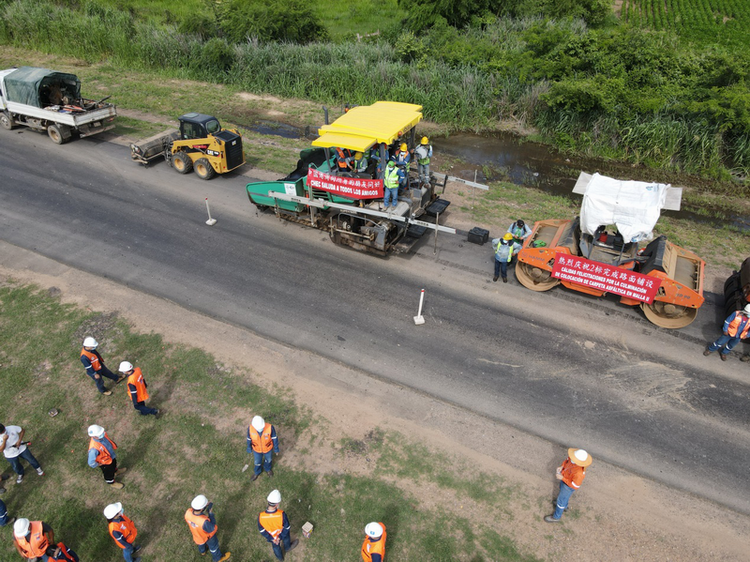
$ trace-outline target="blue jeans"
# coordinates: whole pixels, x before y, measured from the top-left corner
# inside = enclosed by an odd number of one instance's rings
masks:
[[[206,543],[202,545],[198,545],[198,549],[201,554],[205,554],[207,547],[210,552],[212,557],[213,562],[217,562],[221,559],[222,555],[219,544],[218,539],[215,533]]]
[[[384,207],[388,207],[391,201],[394,208],[395,208],[398,202],[398,188],[384,188]]]
[[[291,544],[290,533],[287,532],[286,534],[282,534],[280,538],[281,538],[279,545],[271,543],[273,551],[275,555],[278,560],[284,560],[284,551],[289,551]],[[283,543],[284,550],[282,550],[282,545]]]
[[[129,546],[124,549],[123,550],[123,556],[125,561],[128,562],[134,562],[135,546],[134,544],[130,544]]]
[[[260,475],[263,470],[267,472],[271,471],[272,467],[272,458],[273,450],[266,453],[260,453],[253,450],[254,462],[254,474]]]
[[[100,377],[97,379],[86,371],[86,374],[96,383],[98,391],[101,393],[105,392],[106,388],[104,387],[103,378],[105,376],[110,379],[114,381],[119,380],[119,377],[112,373],[106,366],[102,365],[101,371],[96,372]]]
[[[38,462],[27,447],[18,457],[12,458],[7,459],[10,463],[14,471],[17,475],[24,476],[24,469],[20,461],[21,458],[25,459],[34,469],[38,469],[40,466]]]
[[[134,408],[139,411],[141,415],[156,415],[159,410],[145,406],[145,402],[141,401],[134,404]]]
[[[0,527],[4,527],[7,523],[8,519],[8,514],[6,506],[2,500],[0,500]]]
[[[574,491],[574,489],[570,487],[562,481],[560,481],[559,493],[556,502],[556,507],[554,512],[552,516],[555,519],[560,519],[564,511],[568,504],[570,498]]]
[[[429,183],[430,179],[430,164],[418,164],[418,172],[421,183]]]
[[[495,271],[494,276],[497,277],[502,273],[502,278],[507,278],[507,270],[508,262],[504,260],[502,261],[495,259]]]
[[[740,339],[741,338],[724,334],[715,341],[709,345],[708,350],[714,352],[726,345],[725,349],[721,351],[721,355],[728,355],[733,348],[740,342]]]

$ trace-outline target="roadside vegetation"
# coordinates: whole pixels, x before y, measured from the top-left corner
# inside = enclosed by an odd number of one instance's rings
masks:
[[[466,472],[461,462],[411,442],[404,436],[374,428],[365,436],[331,437],[326,419],[319,419],[293,401],[283,388],[263,389],[254,382],[254,374],[234,365],[221,363],[204,351],[165,342],[159,334],[139,334],[117,315],[92,312],[64,304],[48,292],[6,281],[0,285],[0,400],[4,404],[2,423],[22,425],[46,474],[42,479],[31,472],[20,486],[6,480],[7,493],[3,497],[12,515],[49,522],[59,538],[76,550],[83,560],[114,561],[123,558],[108,534],[102,511],[107,504],[119,500],[137,525],[146,560],[193,559],[197,554],[182,516],[195,495],[203,492],[215,503],[221,544],[237,560],[258,560],[271,558],[270,548],[257,532],[256,518],[272,488],[280,488],[294,537],[301,537],[300,527],[308,520],[315,525],[314,533],[287,559],[311,561],[351,560],[358,556],[365,524],[376,519],[388,525],[388,556],[396,560],[467,561],[536,561],[516,548],[512,537],[496,532],[510,529],[511,511],[517,504],[536,506],[542,499],[525,495],[522,489],[487,474]],[[79,363],[80,342],[85,335],[95,335],[110,369],[126,358],[143,369],[153,401],[163,412],[162,418],[141,417],[133,409],[121,384],[109,398],[99,395]],[[252,459],[245,451],[245,428],[254,414],[262,413],[279,431],[282,454],[277,457],[273,481],[265,477],[251,483]],[[87,425],[102,424],[118,445],[118,464],[130,469],[121,478],[126,487],[115,494],[103,483],[101,472],[86,466]],[[437,485],[446,500],[467,505],[466,511],[455,510],[408,490]],[[368,469],[341,473],[330,470],[324,459],[342,456]],[[286,462],[284,452],[316,460],[301,464]],[[1,547],[3,561],[16,556],[9,539]],[[483,516],[477,521],[468,506],[481,506]],[[47,413],[54,408],[60,412],[53,418]]]
[[[422,104],[427,118],[455,129],[491,130],[508,123],[568,152],[710,177],[747,195],[746,177],[750,166],[750,92],[747,87],[750,59],[746,49],[736,48],[745,14],[728,1],[712,2],[712,21],[701,23],[716,39],[708,45],[709,33],[693,34],[694,27],[671,24],[669,17],[628,23],[631,13],[645,13],[646,0],[626,3],[626,15],[613,13],[609,0],[463,0],[459,2],[428,0],[380,4],[361,3],[236,0],[185,3],[155,2],[160,11],[135,0],[43,1],[35,2],[0,0],[0,43],[109,64],[121,70],[157,71],[166,77],[214,82],[255,93],[305,99],[328,104],[363,104],[386,99]],[[690,16],[689,3],[680,4],[681,22]],[[357,41],[355,29],[364,33],[379,33]]]

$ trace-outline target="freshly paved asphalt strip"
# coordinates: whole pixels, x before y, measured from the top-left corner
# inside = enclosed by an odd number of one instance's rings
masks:
[[[596,457],[713,500],[744,513],[750,513],[750,490],[746,484],[750,453],[747,395],[750,367],[734,358],[726,363],[701,354],[705,342],[717,337],[720,315],[713,294],[693,325],[675,333],[653,327],[637,311],[618,305],[616,299],[591,299],[559,288],[545,294],[533,293],[516,284],[491,283],[491,249],[467,243],[461,236],[440,235],[435,256],[432,239],[421,242],[414,254],[382,259],[332,245],[325,232],[278,220],[270,213],[257,213],[243,189],[253,170],[204,182],[193,175],[181,176],[162,163],[144,168],[130,161],[128,148],[93,137],[57,147],[45,136],[26,130],[0,132],[0,240],[249,329],[256,333],[360,369],[364,375],[393,381],[551,440],[589,449]],[[422,288],[426,289],[424,326],[415,327],[413,322]],[[206,226],[205,197],[218,224]]]

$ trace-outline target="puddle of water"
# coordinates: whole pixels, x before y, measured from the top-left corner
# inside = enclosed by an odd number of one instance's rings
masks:
[[[307,131],[284,123],[268,120],[259,120],[250,125],[238,125],[244,128],[260,134],[278,136],[289,139],[298,139],[306,136]]]

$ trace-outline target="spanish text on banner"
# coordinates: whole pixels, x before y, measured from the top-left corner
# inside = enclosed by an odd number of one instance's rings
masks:
[[[626,269],[563,253],[556,253],[552,277],[593,288],[650,304],[652,303],[661,284],[661,279],[645,275]]]
[[[343,197],[354,199],[371,199],[383,197],[383,181],[379,179],[375,180],[352,177],[343,177],[325,173],[319,171],[314,169],[309,169],[307,177],[307,185],[313,188],[337,194]]]

